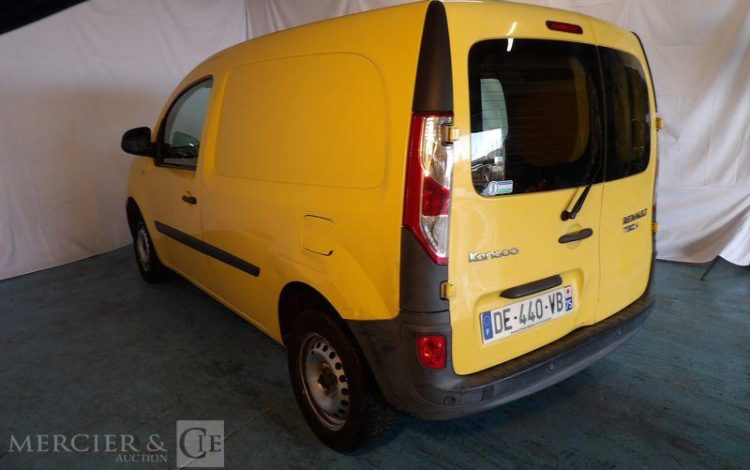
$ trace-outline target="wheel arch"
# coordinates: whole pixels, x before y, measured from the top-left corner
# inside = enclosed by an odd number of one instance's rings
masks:
[[[126,205],[126,213],[128,225],[131,235],[135,235],[136,223],[139,218],[143,219],[142,213],[137,203],[133,197],[128,197]]]
[[[293,281],[286,284],[282,289],[279,296],[278,311],[279,328],[282,344],[287,345],[287,339],[285,338],[290,331],[294,322],[306,308],[313,308],[326,314],[340,325],[357,350],[365,365],[367,375],[382,393],[382,387],[372,369],[370,362],[371,358],[367,355],[354,331],[333,304],[316,288],[302,281]]]
[[[278,308],[278,318],[281,340],[285,343],[285,337],[289,332],[293,323],[305,308],[312,308],[317,309],[330,315],[339,322],[346,327],[346,325],[339,312],[333,305],[319,290],[304,282],[300,281],[290,281],[282,289],[279,295]]]

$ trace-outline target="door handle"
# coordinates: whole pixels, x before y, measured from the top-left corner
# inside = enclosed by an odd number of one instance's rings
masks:
[[[185,195],[184,194],[181,198],[184,202],[189,204],[193,205],[197,204],[197,198],[193,196]]]
[[[555,275],[550,277],[534,281],[507,289],[500,293],[500,296],[509,299],[516,299],[538,293],[558,286],[562,284],[562,277],[559,275]]]
[[[593,230],[589,228],[585,228],[579,231],[563,235],[558,239],[559,243],[564,244],[582,240],[591,237],[593,234]]]

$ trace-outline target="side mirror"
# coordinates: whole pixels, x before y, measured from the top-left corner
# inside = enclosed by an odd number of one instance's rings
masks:
[[[149,127],[138,127],[125,132],[122,138],[121,145],[122,150],[127,153],[142,156],[153,156],[151,141],[151,131]]]

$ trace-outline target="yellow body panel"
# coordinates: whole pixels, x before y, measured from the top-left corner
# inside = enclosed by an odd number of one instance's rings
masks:
[[[197,172],[157,168],[150,159],[136,159],[131,173],[130,194],[140,206],[162,260],[279,341],[278,302],[281,289],[290,282],[303,282],[323,294],[343,318],[365,320],[388,319],[398,315],[400,234],[406,149],[417,60],[427,3],[418,3],[345,17],[279,32],[234,46],[208,59],[182,81],[168,103],[190,84],[207,75],[214,76],[212,97],[203,135]],[[204,240],[260,267],[262,274],[256,278],[214,259],[207,260],[210,283],[180,268],[188,257],[171,255],[169,239],[155,231],[153,206],[146,201],[158,199],[176,213],[185,210],[179,196],[189,189],[198,199]],[[165,185],[169,171],[188,173],[184,185],[151,191],[141,180],[148,179],[151,189]],[[279,173],[275,159],[286,156],[293,151],[300,160],[300,167]],[[306,241],[302,227],[309,216],[330,220],[330,227],[308,227]],[[305,248],[320,241],[324,236],[334,253],[327,256]],[[229,99],[246,101],[254,106],[252,114],[243,106],[226,106]],[[254,158],[263,160],[256,168],[249,167]],[[350,111],[355,107],[363,111],[355,115]],[[243,79],[232,85],[233,76]],[[365,137],[361,142],[351,136]]]
[[[190,84],[206,76],[213,76],[212,96],[202,136],[198,168],[194,171],[156,167],[150,158],[135,158],[131,172],[129,194],[139,205],[162,261],[276,339],[281,341],[278,314],[279,293],[290,282],[304,282],[321,293],[345,320],[386,320],[399,314],[399,265],[406,154],[418,56],[428,2],[419,2],[299,27],[239,44],[210,58],[191,72],[175,90],[155,128],[176,96]],[[513,37],[585,42],[623,50],[639,58],[645,71],[648,65],[634,35],[600,21],[577,14],[519,4],[492,2],[446,3],[453,75],[454,122],[462,135],[455,145],[448,278],[453,287],[450,299],[453,367],[458,374],[469,374],[519,356],[614,313],[636,299],[647,285],[651,252],[651,216],[642,219],[639,229],[624,233],[621,218],[646,208],[651,213],[656,162],[656,128],[652,118],[650,163],[645,173],[592,187],[584,210],[575,221],[562,222],[558,213],[580,194],[579,188],[504,197],[502,202],[477,195],[471,183],[468,51],[480,40]],[[558,273],[574,290],[577,308],[573,314],[489,345],[482,345],[478,313],[511,302],[498,298],[498,291]],[[156,231],[154,220],[161,220],[261,268],[257,278],[178,244]],[[468,264],[468,252],[518,247],[520,254],[501,260]],[[569,245],[557,244],[558,237],[584,227],[595,227],[592,238]],[[582,25],[582,36],[548,30],[544,24],[548,19]],[[198,199],[197,206],[187,206],[180,197],[188,193]],[[651,98],[651,115],[656,116],[652,83],[647,75]],[[284,161],[297,163],[284,172]]]

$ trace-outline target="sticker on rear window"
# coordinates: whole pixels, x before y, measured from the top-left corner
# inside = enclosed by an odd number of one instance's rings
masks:
[[[503,194],[509,194],[513,192],[513,180],[506,180],[502,181],[490,181],[483,192],[483,196],[493,196]]]

